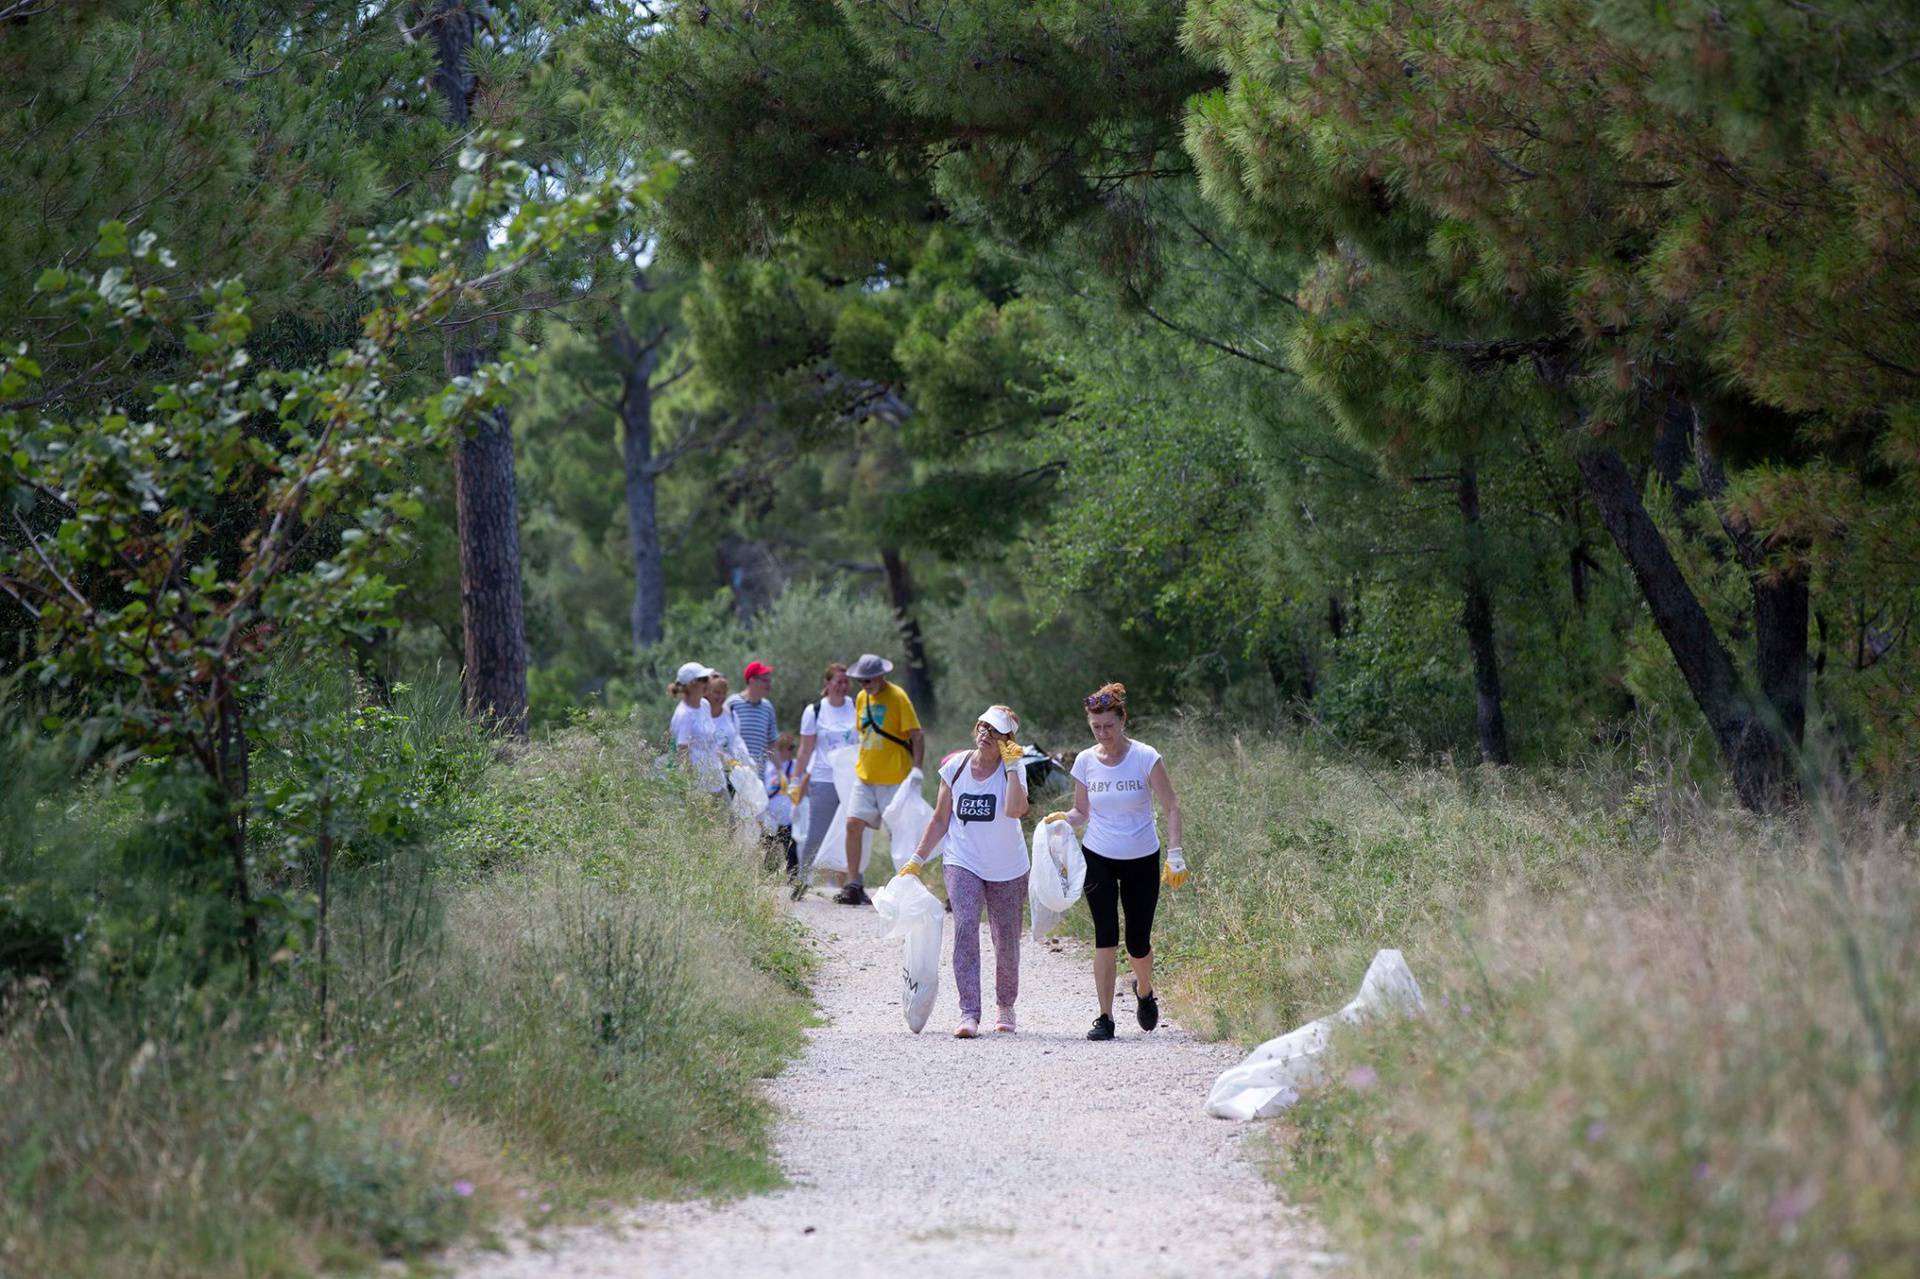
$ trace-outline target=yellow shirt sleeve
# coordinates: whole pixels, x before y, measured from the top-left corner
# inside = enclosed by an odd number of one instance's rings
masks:
[[[899,699],[899,705],[902,717],[899,730],[896,735],[905,738],[911,731],[923,728],[917,716],[917,709],[903,691]]]

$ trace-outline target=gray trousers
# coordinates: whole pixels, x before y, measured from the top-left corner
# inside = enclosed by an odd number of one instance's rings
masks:
[[[807,836],[801,852],[797,874],[803,879],[809,875],[813,864],[828,833],[826,817],[831,813],[837,817],[832,823],[838,829],[839,837],[844,841],[845,820],[837,818],[840,811],[840,798],[834,783],[815,780],[809,783],[808,796],[810,811]]]

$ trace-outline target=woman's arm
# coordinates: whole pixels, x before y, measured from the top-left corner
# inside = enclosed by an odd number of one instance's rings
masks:
[[[795,799],[796,804],[806,797],[810,789],[810,780],[811,774],[810,763],[817,744],[817,733],[804,735],[799,738],[800,746],[796,762],[796,769],[800,775],[800,779]]]
[[[1165,816],[1168,848],[1178,848],[1183,846],[1181,813],[1178,799],[1163,761],[1156,761],[1149,777],[1150,786]]]
[[[1075,778],[1075,794],[1074,803],[1068,814],[1067,822],[1079,831],[1084,831],[1089,819],[1090,811],[1090,800],[1088,791],[1084,783]]]
[[[934,813],[908,865],[915,870],[924,863],[932,850],[946,835],[950,822],[953,802],[951,788],[943,778],[940,784],[939,793]]]
[[[1017,753],[1010,759],[1003,750],[1002,759],[1007,778],[1006,793],[1006,816],[1015,820],[1023,819],[1030,810],[1030,798],[1026,789],[1025,769]]]

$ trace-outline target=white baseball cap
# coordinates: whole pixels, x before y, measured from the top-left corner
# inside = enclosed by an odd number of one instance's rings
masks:
[[[1001,705],[993,705],[976,718],[976,722],[983,722],[996,731],[1012,736],[1017,733],[1019,724],[1018,716],[1009,708]]]
[[[698,662],[689,662],[682,665],[677,671],[676,682],[685,685],[704,678],[709,678],[718,672]]]

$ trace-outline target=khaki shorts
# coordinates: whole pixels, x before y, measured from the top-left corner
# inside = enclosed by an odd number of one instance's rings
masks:
[[[846,817],[877,827],[880,823],[882,814],[903,783],[879,784],[856,780],[846,806]]]

